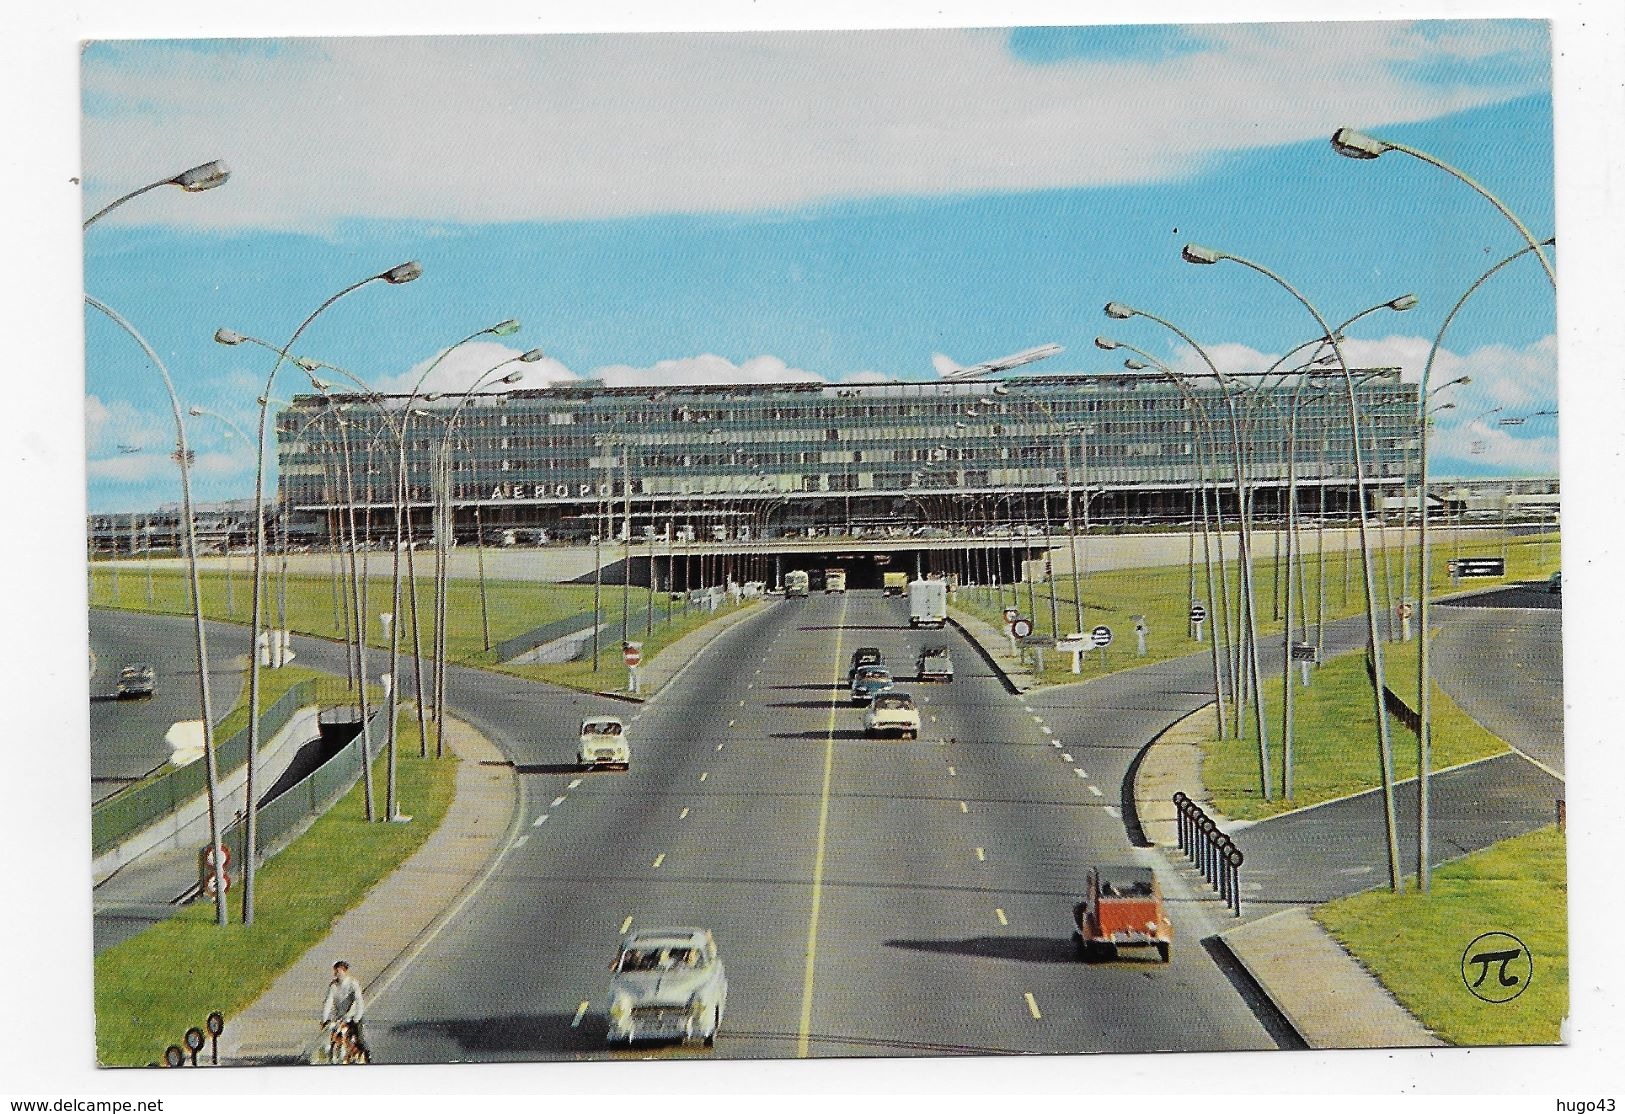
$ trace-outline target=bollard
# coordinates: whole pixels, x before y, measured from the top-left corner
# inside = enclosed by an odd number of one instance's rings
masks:
[[[1233,909],[1237,917],[1241,917],[1241,907],[1239,891],[1239,871],[1245,857],[1240,848],[1232,845],[1227,856],[1227,861],[1232,873]]]
[[[174,1068],[183,1066],[185,1061],[185,1052],[180,1046],[172,1044],[165,1049],[163,1056],[163,1067]]]
[[[184,1043],[190,1054],[190,1066],[197,1067],[197,1057],[205,1042],[205,1035],[202,1029],[195,1026],[187,1029],[184,1035]]]
[[[224,1021],[223,1014],[219,1011],[213,1011],[207,1017],[205,1027],[210,1037],[211,1049],[211,1066],[218,1066],[219,1061],[218,1052],[218,1042],[224,1028]]]
[[[1566,832],[1566,799],[1559,797],[1556,801],[1556,822],[1559,832]]]
[[[1231,899],[1228,863],[1228,852],[1232,844],[1227,834],[1221,832],[1213,838],[1217,870],[1217,887],[1220,898],[1228,907]]]

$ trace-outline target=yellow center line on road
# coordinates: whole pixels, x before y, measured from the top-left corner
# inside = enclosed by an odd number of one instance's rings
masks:
[[[994,912],[998,921],[1001,926],[1007,926],[1008,923],[1005,911],[1001,908],[995,908]]]
[[[657,855],[652,864],[652,869],[658,869],[662,864],[666,856],[666,853],[661,853]]]
[[[1031,1016],[1035,1019],[1042,1019],[1042,1015],[1040,1011],[1033,995],[1031,992],[1025,992],[1024,996]]]
[[[620,935],[625,935],[629,930],[633,922],[633,915],[628,915],[621,924],[620,931]]]
[[[572,1028],[579,1027],[589,1006],[589,1001],[581,1001],[570,1024]]]
[[[825,859],[837,711],[839,707],[842,639],[849,600],[843,596],[840,613],[837,620],[832,682],[835,688],[830,697],[813,873],[811,903],[809,915],[802,1002],[799,1021],[797,1057],[808,1057],[816,969],[817,937],[821,905],[821,890]]]
[[[985,852],[983,847],[976,847],[975,850],[978,861],[985,861]]]
[[[708,779],[708,771],[700,773],[699,780],[703,782]]]
[[[968,806],[966,801],[961,800],[959,803],[960,809],[962,813],[968,813]]]

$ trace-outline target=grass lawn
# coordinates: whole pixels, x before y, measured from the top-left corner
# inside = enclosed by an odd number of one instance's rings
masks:
[[[1361,651],[1335,657],[1311,673],[1311,687],[1294,689],[1294,798],[1283,800],[1282,705],[1282,682],[1278,675],[1264,681],[1274,801],[1262,800],[1257,743],[1250,709],[1244,718],[1244,738],[1203,744],[1202,777],[1219,812],[1234,819],[1256,819],[1377,787],[1380,781],[1372,690]],[[1434,684],[1433,693],[1432,769],[1438,770],[1509,750],[1504,742],[1470,718]],[[1415,706],[1417,641],[1384,644],[1387,685]],[[1390,717],[1396,780],[1415,776],[1418,767],[1416,735]]]
[[[599,669],[595,672],[590,659],[554,665],[501,667],[507,672],[586,690],[623,687],[625,679],[620,647],[623,604],[630,640],[642,642],[646,662],[676,638],[727,612],[726,607],[714,615],[653,592],[636,586],[624,593],[620,585],[604,585],[599,610],[608,628],[602,633]],[[593,606],[593,587],[489,580],[487,607],[493,644],[567,617],[590,616]],[[92,565],[91,605],[142,612],[190,615],[189,582],[181,570],[153,570],[151,603],[147,597],[147,576],[136,566],[125,565],[115,578],[110,565]],[[288,629],[335,640],[344,637],[346,611],[329,577],[305,575],[288,578],[286,600]],[[485,647],[478,581],[448,581],[447,660],[478,666],[500,667]],[[248,623],[251,595],[246,570],[229,577],[221,571],[201,576],[206,617]],[[389,611],[393,603],[387,559],[376,563],[368,598],[369,615]],[[425,654],[432,645],[434,628],[432,579],[419,576],[419,611]],[[403,651],[411,651],[413,640],[409,595],[403,582],[401,612],[407,622],[401,633]],[[275,623],[279,589],[275,579],[268,577],[266,622]],[[381,627],[374,622],[368,644],[387,650]],[[653,634],[646,633],[652,616]]]
[[[541,665],[513,665],[496,667],[504,672],[588,691],[617,691],[625,688],[627,673],[620,642],[619,613],[618,608],[613,614],[605,613],[612,626],[601,634],[596,671],[589,649],[581,659],[569,662]],[[673,600],[670,623],[666,622],[663,601],[657,597],[652,634],[646,633],[647,612],[632,614],[628,639],[642,644],[643,659],[645,663],[676,640],[708,623],[737,611],[741,605],[724,604],[714,613],[694,606],[684,611],[680,601]]]
[[[1313,915],[1393,993],[1400,1002],[1441,1038],[1457,1045],[1550,1044],[1560,1040],[1560,1025],[1568,1010],[1566,840],[1553,826],[1504,841],[1435,870],[1430,894],[1415,893],[1413,878],[1401,896],[1377,889],[1321,905]],[[1521,940],[1533,956],[1533,973],[1524,992],[1508,1002],[1484,1002],[1469,992],[1461,975],[1463,951],[1476,936],[1491,931],[1507,932]]]
[[[336,918],[352,907],[429,837],[444,817],[455,790],[456,759],[417,759],[407,715],[402,715],[399,729],[398,791],[413,824],[365,823],[361,781],[299,839],[261,867],[256,879],[256,921],[246,929],[240,922],[240,902],[231,906],[232,923],[222,929],[215,924],[213,903],[199,902],[95,957],[94,967],[97,1058],[105,1066],[142,1066],[158,1062],[165,1048],[216,1009],[230,1019],[266,990],[280,973],[327,934]],[[375,765],[375,778],[383,778],[383,757]]]
[[[1182,565],[1091,572],[1082,579],[1085,629],[1106,624],[1115,634],[1103,665],[1098,651],[1083,655],[1081,675],[1071,674],[1071,655],[1046,652],[1042,683],[1067,683],[1208,649],[1187,636],[1190,590],[1188,568]],[[1077,625],[1071,577],[1062,573],[1050,584],[1005,586],[1002,591],[974,587],[953,593],[953,605],[1003,629],[1002,609],[1013,605],[1032,620],[1036,634],[1051,634],[1050,592],[1053,588],[1059,633],[1066,635]],[[1557,569],[1559,549],[1556,534],[1512,538],[1507,550],[1508,576],[1451,584],[1445,565],[1454,552],[1447,546],[1430,545],[1431,591],[1435,597],[1456,590],[1544,579]],[[1325,558],[1325,615],[1328,620],[1364,613],[1363,574],[1358,550],[1346,554],[1329,552]],[[1277,562],[1271,552],[1255,555],[1253,576],[1260,635],[1279,635],[1282,624],[1271,616],[1284,609],[1284,561]],[[1401,549],[1393,546],[1376,554],[1375,579],[1385,617],[1398,602],[1406,580],[1401,574]],[[1304,585],[1293,605],[1296,616],[1306,601],[1312,614],[1319,614],[1320,563],[1311,550],[1304,563]],[[1202,566],[1196,568],[1196,596],[1209,610],[1204,639],[1211,639],[1219,621],[1217,602],[1209,600]],[[1146,657],[1137,657],[1133,618],[1143,614],[1149,630]],[[1225,562],[1232,610],[1239,604],[1239,562]],[[1500,556],[1499,541],[1464,546],[1462,555]],[[1234,536],[1227,538],[1226,555],[1234,554]],[[1407,553],[1415,561],[1414,544]],[[1221,576],[1215,567],[1215,587]]]

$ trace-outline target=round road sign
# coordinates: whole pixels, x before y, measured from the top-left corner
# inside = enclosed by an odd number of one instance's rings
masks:
[[[1403,619],[1407,619],[1411,617],[1413,613],[1412,605],[1408,602],[1401,602],[1396,608],[1396,612],[1399,618]]]
[[[1003,617],[1007,625],[1012,624],[1019,618],[1019,613],[1018,609],[1011,607],[1003,608]]]
[[[641,646],[634,644],[627,644],[624,648],[623,655],[625,664],[630,667],[635,667],[641,663]]]
[[[1206,607],[1198,603],[1193,603],[1190,609],[1190,618],[1192,622],[1199,623],[1205,621],[1207,614]]]
[[[1109,627],[1102,625],[1094,628],[1091,633],[1091,637],[1093,644],[1097,647],[1106,647],[1110,645],[1113,638],[1113,634]]]
[[[1017,638],[1024,638],[1028,636],[1032,633],[1032,625],[1031,621],[1024,618],[1016,618],[1011,625],[1011,633]]]

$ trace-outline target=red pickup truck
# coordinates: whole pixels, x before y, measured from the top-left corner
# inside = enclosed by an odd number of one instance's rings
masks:
[[[1155,947],[1161,960],[1166,963],[1170,957],[1173,932],[1154,873],[1150,868],[1127,866],[1101,866],[1089,868],[1085,898],[1074,907],[1076,930],[1073,935],[1080,957],[1086,958],[1115,956],[1121,947]]]

